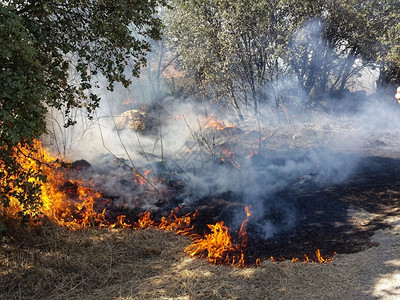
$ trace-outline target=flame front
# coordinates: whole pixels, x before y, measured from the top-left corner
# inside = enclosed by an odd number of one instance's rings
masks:
[[[168,231],[175,231],[176,234],[187,235],[194,240],[184,251],[192,257],[199,256],[214,264],[227,264],[242,267],[246,265],[245,257],[248,238],[246,228],[252,214],[251,207],[245,206],[246,217],[235,236],[237,236],[236,240],[231,237],[229,228],[221,221],[213,225],[209,224],[210,233],[203,235],[193,234],[194,229],[192,223],[198,213],[191,213],[178,217],[178,208],[172,211],[168,217],[162,217],[159,221],[153,220],[150,211],[139,214],[137,222],[128,222],[125,215],[116,216],[116,221],[110,222],[106,217],[106,208],[97,213],[95,208],[97,203],[102,201],[102,194],[94,189],[91,183],[69,178],[68,173],[59,160],[51,156],[42,147],[39,141],[35,143],[36,151],[29,154],[23,149],[17,158],[19,163],[22,167],[37,172],[41,170],[48,179],[44,182],[37,182],[41,187],[41,196],[42,204],[39,210],[30,210],[19,203],[17,199],[11,197],[9,208],[1,207],[0,208],[7,216],[16,218],[21,210],[28,213],[35,219],[35,224],[40,224],[38,220],[46,218],[61,226],[76,230],[91,227],[124,228],[142,229],[150,227]],[[318,249],[313,260],[323,264],[333,259],[323,257]],[[143,175],[135,174],[134,178],[138,184],[142,185],[146,183],[148,171]],[[262,262],[258,257],[253,265],[259,266]],[[306,254],[302,261],[310,261]],[[291,261],[301,261],[295,258]],[[2,186],[8,182],[1,182]],[[270,260],[275,260],[272,256]]]
[[[35,151],[31,151],[22,147],[16,156],[17,161],[22,168],[36,172],[40,170],[46,176],[46,180],[42,182],[33,177],[29,179],[35,182],[41,186],[41,205],[38,211],[25,207],[14,198],[10,197],[10,206],[6,208],[1,208],[8,217],[18,218],[18,212],[23,212],[31,216],[32,221],[39,224],[44,217],[52,221],[61,226],[76,230],[96,226],[107,226],[109,225],[105,219],[105,210],[97,213],[94,208],[97,201],[101,198],[101,194],[94,189],[91,182],[87,182],[75,179],[73,180],[69,179],[67,169],[62,166],[67,165],[49,154],[42,146],[40,142],[36,141],[34,145]]]
[[[225,226],[223,221],[217,223],[214,225],[207,225],[211,229],[211,233],[206,235],[202,238],[195,239],[192,244],[185,249],[185,250],[190,256],[203,255],[203,252],[207,251],[207,260],[212,263],[219,264],[230,261],[229,253],[235,250],[232,245],[231,237],[229,233],[229,229]]]

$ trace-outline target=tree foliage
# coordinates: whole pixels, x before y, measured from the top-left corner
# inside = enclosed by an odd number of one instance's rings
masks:
[[[72,108],[82,108],[87,110],[89,116],[99,104],[99,98],[93,91],[98,84],[100,74],[108,81],[108,89],[112,90],[114,83],[120,82],[125,86],[129,85],[131,76],[138,76],[140,69],[146,62],[146,55],[150,50],[150,39],[160,39],[162,24],[156,14],[159,6],[167,4],[165,0],[99,1],[16,1],[1,1],[0,8],[0,187],[1,203],[7,207],[9,196],[14,196],[27,206],[37,204],[39,197],[38,187],[31,184],[30,177],[43,178],[39,171],[32,174],[31,171],[22,169],[16,159],[22,147],[30,149],[34,140],[46,131],[45,117],[48,106],[65,111],[67,119],[65,126],[73,125],[73,121],[68,116]]]
[[[263,0],[252,2],[233,0],[200,1],[192,0],[174,0],[173,4],[174,8],[168,20],[168,36],[176,48],[185,69],[192,72],[200,85],[215,99],[229,98],[241,116],[240,107],[253,107],[256,113],[260,102],[266,101],[278,103],[282,100],[280,89],[282,80],[290,80],[291,95],[304,94],[309,103],[318,102],[325,95],[339,95],[347,88],[351,79],[358,75],[362,68],[368,66],[380,68],[381,74],[381,83],[399,80],[399,25],[400,17],[398,13],[400,2],[393,0],[378,1],[366,0],[349,0],[343,1],[321,0]]]
[[[211,87],[211,91],[216,99],[227,96],[242,118],[238,102],[248,103],[250,99],[257,105],[262,87],[269,81],[273,81],[280,72],[284,72],[281,68],[277,69],[280,51],[288,43],[288,37],[283,33],[292,30],[284,18],[286,10],[276,0],[259,1],[252,3],[228,0],[220,1],[184,1],[176,0],[168,22],[169,37],[176,47],[184,67],[194,73],[197,81],[204,91],[207,87]]]

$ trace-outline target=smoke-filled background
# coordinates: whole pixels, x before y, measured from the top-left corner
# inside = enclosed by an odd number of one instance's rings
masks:
[[[375,82],[379,75],[375,69],[353,57],[343,57],[328,46],[322,35],[323,21],[316,19],[305,23],[292,34],[289,46],[292,59],[290,67],[288,61],[278,60],[281,69],[290,68],[295,72],[280,75],[276,80],[266,81],[258,94],[256,105],[246,101],[233,102],[229,97],[216,102],[218,92],[214,89],[211,94],[198,96],[183,92],[185,86],[194,83],[182,81],[183,71],[175,67],[176,55],[162,43],[156,44],[147,68],[142,71],[142,77],[135,80],[128,89],[116,86],[114,92],[106,91],[105,84],[97,90],[102,102],[93,119],[88,121],[84,112],[74,111],[77,124],[72,128],[64,129],[61,115],[51,114],[47,144],[70,161],[86,159],[92,167],[82,173],[107,195],[116,198],[118,203],[132,208],[139,205],[146,209],[156,209],[155,204],[160,200],[156,193],[149,196],[143,193],[146,188],[161,191],[173,181],[181,186],[175,197],[184,205],[229,193],[232,198],[252,207],[266,239],[280,230],[290,229],[296,223],[296,211],[291,202],[277,195],[285,189],[301,189],[308,186],[331,186],[347,180],[356,169],[360,158],[377,152],[395,154],[398,146],[399,110],[394,101],[395,89],[391,95],[376,88]],[[318,93],[318,84],[325,79],[325,85],[332,85],[344,66],[349,66],[350,71],[340,97],[329,94]],[[319,73],[327,64],[330,68],[327,77],[315,75],[313,88],[299,81],[301,76],[312,76],[298,70]],[[277,209],[283,214],[284,221],[278,225],[264,217],[269,211]],[[137,118],[140,113],[139,128],[132,129],[128,111],[133,110]],[[131,183],[144,175],[150,186],[139,188]],[[243,221],[238,216],[237,227]],[[165,58],[167,63],[157,64]]]

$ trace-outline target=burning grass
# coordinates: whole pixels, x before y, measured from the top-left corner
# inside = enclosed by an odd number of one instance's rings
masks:
[[[384,231],[377,237],[382,241],[390,238],[387,245],[371,248],[364,252],[348,255],[340,255],[332,263],[325,265],[284,262],[278,263],[267,261],[257,268],[235,268],[212,265],[203,260],[190,258],[183,254],[183,249],[191,243],[188,238],[152,228],[142,230],[104,229],[72,231],[47,223],[40,227],[18,229],[7,223],[9,233],[0,248],[0,299],[7,299],[180,299],[370,299],[381,278],[394,271],[385,264],[385,259],[392,259],[400,253],[396,237]]]
[[[207,261],[213,264],[224,264],[241,267],[252,265],[257,266],[261,264],[261,260],[256,257],[249,259],[245,256],[248,238],[246,230],[246,226],[252,214],[250,207],[245,205],[246,217],[236,234],[236,238],[232,239],[230,230],[222,221],[207,225],[210,232],[195,233],[192,222],[196,217],[198,212],[177,216],[179,207],[172,211],[168,217],[163,216],[159,219],[153,219],[150,212],[142,212],[137,217],[137,221],[127,220],[126,215],[118,214],[113,222],[107,215],[107,207],[101,208],[95,208],[100,202],[104,202],[102,194],[94,189],[89,182],[69,178],[69,174],[59,161],[53,157],[37,142],[36,147],[36,152],[26,153],[18,158],[21,166],[32,169],[36,171],[43,165],[42,169],[47,177],[46,181],[42,182],[42,206],[37,210],[31,211],[20,204],[17,199],[11,198],[10,207],[3,208],[3,214],[9,218],[16,219],[19,211],[23,210],[26,213],[30,214],[34,225],[40,225],[44,220],[48,220],[58,225],[74,230],[89,228],[120,228],[142,229],[150,227],[168,231],[173,231],[177,234],[190,236],[193,241],[191,245],[185,248],[185,252],[191,256],[205,257]],[[329,257],[322,257],[318,248],[314,258],[309,258],[306,254],[303,259],[293,258],[293,262],[312,262],[326,263],[333,259]],[[143,175],[134,172],[133,181],[138,184],[146,185],[147,180],[142,179]],[[276,259],[271,257],[273,261],[282,261],[283,258]]]
[[[209,224],[210,232],[198,237],[191,243],[189,237],[174,234],[181,229],[190,229],[194,215],[177,215],[176,211],[160,219],[155,218],[148,212],[143,213],[137,221],[132,223],[121,215],[113,222],[104,227],[103,211],[96,212],[90,201],[84,205],[88,193],[98,200],[98,195],[83,185],[81,193],[76,188],[75,202],[69,202],[69,212],[66,216],[70,223],[77,219],[76,226],[63,226],[55,219],[59,214],[50,214],[43,217],[41,226],[20,228],[9,219],[6,223],[7,231],[0,247],[0,298],[9,299],[367,299],[375,297],[385,299],[394,293],[385,286],[390,278],[396,278],[396,270],[391,266],[400,260],[398,238],[393,231],[379,232],[377,246],[358,253],[344,255],[340,254],[328,264],[313,264],[265,261],[258,267],[234,268],[224,265],[212,265],[201,259],[194,259],[184,253],[185,249],[193,250],[199,255],[221,262],[238,265],[241,257],[246,239],[244,233],[250,213],[248,212],[240,230],[232,236],[222,223]],[[211,247],[221,251],[220,240],[209,242],[223,232],[223,249],[228,249],[229,255],[210,254]],[[88,219],[82,216],[88,212]]]

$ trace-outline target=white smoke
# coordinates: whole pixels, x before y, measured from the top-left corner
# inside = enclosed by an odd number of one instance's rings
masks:
[[[399,108],[394,106],[390,97],[380,96],[377,90],[375,94],[351,93],[340,101],[325,99],[321,103],[335,103],[326,106],[326,110],[319,109],[309,110],[304,107],[307,102],[306,93],[299,88],[299,83],[291,77],[274,83],[271,92],[276,97],[287,91],[297,90],[294,100],[274,106],[267,102],[262,105],[260,115],[235,126],[236,133],[214,128],[206,128],[204,119],[211,116],[229,127],[233,121],[210,104],[207,108],[188,99],[157,98],[152,104],[149,100],[149,93],[142,92],[151,88],[151,82],[140,79],[142,94],[128,90],[102,93],[103,102],[90,128],[79,119],[77,126],[86,129],[70,133],[69,160],[84,159],[103,171],[95,181],[107,194],[116,196],[128,205],[133,205],[143,190],[132,189],[126,180],[133,180],[133,170],[151,169],[149,180],[164,176],[177,181],[183,181],[184,189],[179,194],[179,199],[182,203],[191,204],[205,197],[216,197],[229,191],[244,204],[251,205],[266,239],[279,231],[289,229],[295,225],[296,212],[292,204],[276,195],[286,189],[300,189],[311,185],[319,187],[339,184],[349,178],[357,167],[360,156],[367,155],[370,148],[388,151],[397,147],[399,143],[397,131],[400,125]],[[142,103],[155,108],[148,112],[161,122],[156,135],[142,135],[130,130],[117,130],[115,120],[124,109],[141,109]],[[277,209],[282,212],[285,220],[278,225],[264,217],[268,212]],[[126,165],[124,169],[117,168],[111,163],[115,158]],[[120,106],[125,99],[137,99],[126,106]],[[313,32],[319,32],[314,23],[310,23]],[[305,26],[297,35],[304,36]],[[351,101],[353,105],[347,107],[346,103]],[[265,92],[269,100],[272,95]],[[318,39],[315,44],[322,45]],[[156,204],[149,201],[146,205]]]

